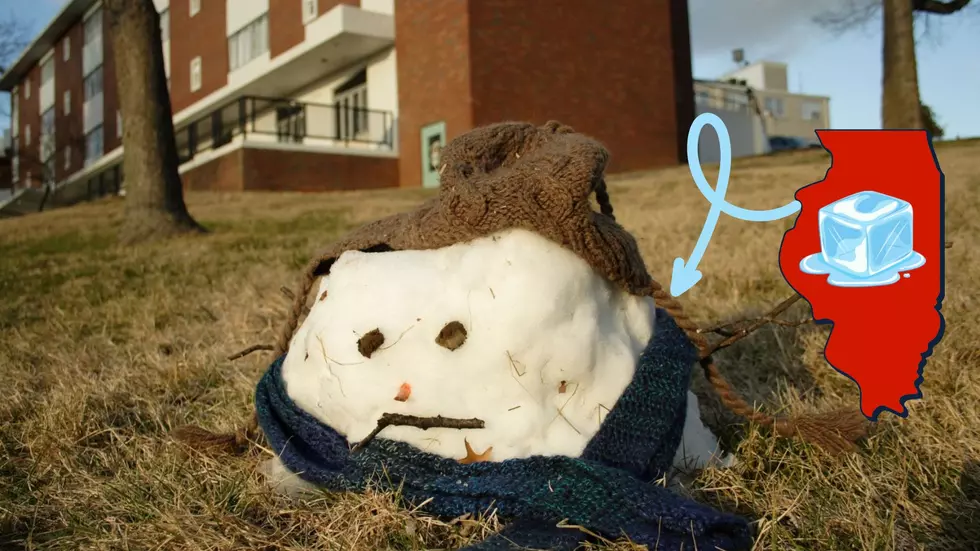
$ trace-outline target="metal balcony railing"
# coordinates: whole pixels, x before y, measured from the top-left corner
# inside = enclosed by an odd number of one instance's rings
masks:
[[[176,133],[178,156],[182,164],[193,159],[202,152],[219,148],[239,138],[276,143],[317,146],[352,147],[389,150],[393,148],[394,118],[392,112],[375,110],[338,104],[324,104],[255,96],[244,96],[222,106],[178,129]]]
[[[308,146],[345,147],[379,150],[393,150],[395,120],[391,112],[366,109],[357,107],[294,101],[289,99],[246,96],[230,102],[176,130],[175,135],[179,162],[183,165],[202,153],[219,148],[239,139]],[[80,159],[85,158],[88,146],[82,136],[59,148],[34,146],[29,156],[19,155],[14,143],[7,149],[12,171],[22,176],[15,182],[3,182],[2,188],[11,187],[15,193],[26,188],[42,194],[41,207],[72,204],[119,192],[123,186],[124,175],[118,162],[73,181],[69,187],[64,184],[76,173],[66,174],[68,166],[77,167]],[[85,167],[102,157],[96,154],[85,160]],[[102,153],[102,143],[97,143],[98,152]]]

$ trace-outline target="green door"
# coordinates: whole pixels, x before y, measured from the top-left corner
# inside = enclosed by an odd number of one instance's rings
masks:
[[[440,121],[421,128],[422,185],[426,188],[434,188],[439,186],[439,173],[441,166],[441,155],[446,141],[445,121]]]

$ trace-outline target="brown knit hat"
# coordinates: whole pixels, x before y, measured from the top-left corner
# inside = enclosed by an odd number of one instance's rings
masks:
[[[437,249],[487,236],[506,229],[519,228],[536,232],[572,250],[585,260],[599,273],[632,294],[647,294],[652,280],[645,267],[634,238],[613,220],[603,177],[609,154],[600,143],[555,122],[539,127],[524,123],[502,123],[476,129],[450,142],[443,152],[439,195],[413,211],[394,215],[363,226],[328,248],[315,261],[314,276],[325,275],[338,255],[349,250],[373,250],[379,247],[395,250]],[[603,211],[594,213],[589,200],[594,192]]]
[[[366,252],[437,249],[491,235],[502,230],[519,228],[533,231],[575,252],[603,276],[631,294],[653,297],[657,305],[669,312],[702,354],[701,366],[724,404],[735,413],[772,428],[782,436],[800,435],[832,452],[853,449],[852,441],[861,436],[866,423],[858,411],[787,420],[773,418],[749,406],[722,377],[708,354],[708,343],[677,302],[648,273],[634,237],[615,221],[603,175],[610,155],[600,143],[554,121],[539,127],[527,123],[509,122],[477,128],[452,140],[444,149],[439,195],[412,211],[393,215],[358,228],[314,258],[305,271],[289,317],[276,343],[276,355],[284,354],[306,308],[308,297],[318,277],[328,274],[333,262],[345,251],[357,250]],[[202,439],[243,444],[255,427],[254,415],[249,427],[236,437],[209,435]],[[600,212],[593,211],[590,198],[595,193]]]

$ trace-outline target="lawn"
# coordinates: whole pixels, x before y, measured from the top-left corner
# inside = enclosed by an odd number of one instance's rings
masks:
[[[221,431],[237,428],[249,413],[253,386],[271,358],[263,352],[230,362],[227,356],[249,345],[272,342],[289,306],[279,287],[295,285],[303,264],[319,249],[357,225],[413,206],[429,195],[421,190],[330,194],[192,194],[187,197],[192,214],[212,231],[209,235],[132,248],[116,245],[123,200],[115,199],[0,222],[0,369],[6,394],[0,402],[0,549],[327,549],[346,550],[455,548],[494,529],[494,519],[439,521],[405,509],[395,495],[325,495],[315,500],[295,501],[267,493],[255,468],[262,456],[211,457],[173,442],[169,431],[188,422]],[[973,243],[980,226],[980,143],[938,149],[947,184],[947,252],[946,335],[925,369],[924,399],[912,403],[906,421],[886,414],[857,454],[832,458],[805,444],[776,439],[722,412],[699,373],[694,377],[706,419],[740,460],[732,470],[702,472],[693,485],[696,499],[757,521],[759,549],[974,549],[980,539],[980,298],[974,287],[980,274],[980,255]],[[800,327],[767,327],[720,354],[719,366],[748,399],[775,411],[798,412],[857,406],[857,388],[822,359],[828,329],[806,324]],[[758,315],[791,294],[776,265],[779,242],[792,220],[752,225],[723,217],[701,267],[705,278],[681,300],[701,325]],[[620,223],[636,235],[653,276],[666,286],[674,257],[689,255],[708,209],[684,167],[612,179],[609,192]],[[728,200],[749,208],[772,208],[791,200],[794,189],[823,177],[829,160],[818,152],[735,163]],[[802,303],[788,313],[799,320],[810,314]]]

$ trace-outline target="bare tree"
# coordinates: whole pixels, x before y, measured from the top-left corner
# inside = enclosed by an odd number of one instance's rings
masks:
[[[865,25],[881,16],[883,29],[882,127],[886,129],[907,128],[925,128],[918,83],[918,75],[915,51],[915,15],[937,15],[944,16],[960,12],[969,5],[971,0],[851,0],[849,7],[836,12],[828,12],[818,17],[816,22],[839,33]]]
[[[30,37],[27,24],[10,13],[0,20],[0,74],[4,73],[29,43]],[[9,116],[9,105],[5,101],[0,103],[0,115]]]
[[[124,242],[132,243],[186,233],[206,231],[189,214],[184,201],[171,110],[171,103],[165,75],[159,16],[152,0],[105,0],[104,5],[108,19],[113,48],[120,112],[124,121],[122,141],[124,149],[123,169],[126,181],[126,215],[121,236]]]

